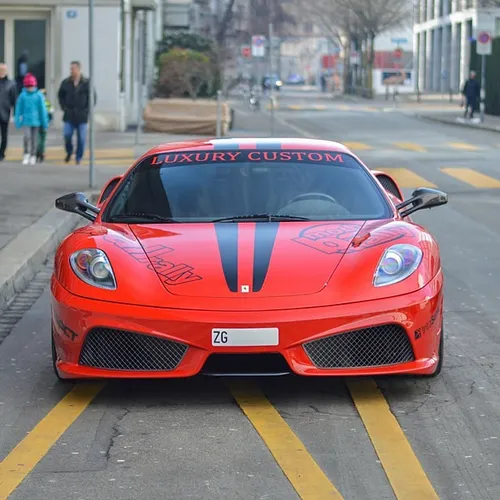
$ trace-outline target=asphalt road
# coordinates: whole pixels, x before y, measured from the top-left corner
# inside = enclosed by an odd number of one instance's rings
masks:
[[[305,135],[347,142],[371,168],[392,169],[407,194],[420,185],[435,185],[449,193],[449,205],[413,217],[436,235],[441,247],[446,283],[445,320],[446,356],[442,375],[436,379],[380,378],[373,383],[330,379],[299,379],[295,377],[233,381],[204,378],[180,381],[109,382],[103,385],[66,386],[56,382],[50,367],[48,278],[51,263],[0,318],[0,332],[9,333],[0,345],[0,461],[0,500],[12,489],[11,499],[95,500],[212,499],[388,499],[500,499],[500,258],[500,187],[500,166],[498,162],[500,135],[421,121],[403,114],[369,110],[361,105],[332,103],[320,111],[280,110],[277,115],[276,136]],[[250,113],[241,107],[236,119],[236,131],[266,135],[270,116]]]

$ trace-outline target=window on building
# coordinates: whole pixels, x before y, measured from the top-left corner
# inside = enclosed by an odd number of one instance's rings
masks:
[[[425,22],[427,19],[427,10],[428,6],[427,4],[427,0],[423,0],[422,3],[422,7],[420,20],[421,22]]]
[[[499,37],[500,35],[500,18],[496,18],[495,21],[495,37]]]
[[[439,17],[443,17],[444,15],[444,11],[445,1],[447,0],[437,0],[439,3]]]
[[[433,0],[429,0],[429,11],[430,9],[429,15],[429,19],[434,19],[435,17],[434,13],[435,11],[435,1]]]
[[[452,7],[453,3],[452,0],[446,0],[446,8],[445,12],[446,14],[450,14],[452,11]]]

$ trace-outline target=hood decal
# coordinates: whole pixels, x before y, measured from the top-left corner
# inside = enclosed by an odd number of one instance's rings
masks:
[[[219,223],[221,224],[214,224],[217,237],[221,261],[224,274],[227,285],[231,292],[238,292],[238,223]]]
[[[255,231],[253,274],[253,283],[252,292],[258,292],[261,290],[267,275],[269,268],[272,253],[277,234],[279,227],[279,223],[275,222],[271,222],[269,223],[257,223]]]

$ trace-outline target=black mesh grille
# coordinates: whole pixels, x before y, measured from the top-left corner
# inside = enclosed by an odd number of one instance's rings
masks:
[[[87,335],[80,356],[79,364],[81,365],[97,368],[121,370],[150,371],[163,371],[176,369],[188,349],[186,345],[165,339],[143,334],[104,328],[97,328],[92,330]]]
[[[400,198],[400,194],[396,185],[393,180],[389,177],[385,175],[377,175],[377,178],[384,188],[384,189],[392,194],[398,198]]]
[[[414,357],[412,346],[403,327],[393,324],[390,324],[337,334],[304,344],[304,348],[309,357],[316,367],[325,369],[334,368],[367,367],[389,365],[413,361]]]

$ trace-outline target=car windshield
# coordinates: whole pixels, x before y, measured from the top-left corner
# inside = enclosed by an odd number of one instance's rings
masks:
[[[134,169],[110,201],[103,215],[103,222],[155,223],[182,222],[209,222],[239,220],[304,220],[333,221],[340,220],[368,220],[389,218],[393,215],[390,207],[380,188],[362,165],[351,155],[330,151],[320,151],[293,149],[287,150],[242,150],[235,150],[171,152],[146,158]]]

